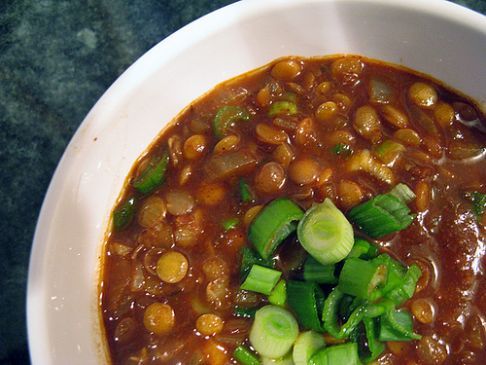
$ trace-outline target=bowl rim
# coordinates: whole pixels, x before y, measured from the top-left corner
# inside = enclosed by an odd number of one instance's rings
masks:
[[[471,29],[482,31],[486,36],[486,16],[454,3],[444,0],[409,0],[405,2],[398,0],[271,0],[264,1],[244,0],[218,9],[189,23],[158,43],[146,52],[121,74],[97,101],[80,124],[67,146],[55,170],[49,185],[40,210],[35,230],[30,256],[26,297],[27,331],[30,357],[33,364],[45,364],[50,362],[51,357],[46,344],[43,314],[48,300],[46,287],[47,283],[42,280],[47,269],[40,258],[47,252],[48,244],[47,239],[50,225],[55,224],[49,220],[55,209],[56,197],[64,187],[68,165],[72,162],[74,145],[82,143],[86,136],[84,131],[94,114],[109,110],[111,105],[115,105],[117,100],[129,94],[134,86],[146,79],[139,74],[149,75],[155,70],[153,59],[160,59],[162,52],[165,60],[176,56],[189,44],[196,42],[202,35],[198,31],[215,32],[230,24],[233,14],[239,13],[239,16],[250,17],[259,12],[277,7],[282,8],[305,4],[326,3],[337,2],[359,5],[363,3],[411,10],[421,13],[442,17]],[[104,226],[103,231],[108,231]]]

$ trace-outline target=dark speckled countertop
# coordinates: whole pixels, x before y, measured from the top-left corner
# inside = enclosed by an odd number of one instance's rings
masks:
[[[27,344],[25,310],[25,297],[29,255],[36,221],[43,198],[54,170],[68,142],[88,111],[102,94],[125,69],[147,50],[170,34],[191,21],[213,10],[233,2],[232,0],[137,0],[0,0],[0,231],[0,364],[29,364]],[[486,14],[486,0],[456,0],[460,4]]]

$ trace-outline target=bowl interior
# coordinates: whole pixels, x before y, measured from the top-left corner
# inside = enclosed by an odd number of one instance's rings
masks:
[[[28,293],[28,325],[32,364],[92,364],[101,362],[104,356],[98,310],[99,257],[111,210],[132,164],[166,124],[185,106],[219,82],[264,64],[275,58],[287,55],[311,56],[344,53],[360,54],[407,66],[433,76],[482,102],[486,100],[484,61],[486,57],[486,17],[447,2],[412,0],[405,3],[382,0],[301,0],[269,1],[264,2],[244,1],[219,10],[185,27],[157,45],[125,72],[91,110],[66,150],[49,188],[38,223],[31,257]]]

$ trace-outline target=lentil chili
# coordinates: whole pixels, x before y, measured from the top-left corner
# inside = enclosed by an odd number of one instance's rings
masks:
[[[105,246],[101,291],[101,314],[112,364],[255,364],[293,351],[293,362],[319,364],[338,358],[344,363],[371,362],[378,364],[486,364],[485,206],[486,202],[486,118],[472,102],[431,78],[389,64],[356,56],[319,58],[287,57],[217,86],[182,112],[134,167],[114,213],[113,225]],[[272,326],[278,326],[286,338],[272,337]],[[274,323],[275,315],[287,324]],[[290,354],[283,360],[293,363]]]

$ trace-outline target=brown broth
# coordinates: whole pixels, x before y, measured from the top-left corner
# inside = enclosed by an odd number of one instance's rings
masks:
[[[486,192],[486,135],[478,128],[466,126],[465,122],[476,118],[478,125],[486,126],[484,115],[469,101],[431,78],[384,63],[355,56],[341,58],[289,58],[301,68],[297,76],[272,71],[280,60],[220,85],[195,102],[178,117],[134,167],[118,206],[132,196],[137,198],[137,212],[129,226],[119,231],[112,229],[107,240],[101,290],[101,310],[112,364],[223,364],[236,363],[231,354],[238,344],[247,344],[251,319],[236,318],[233,314],[235,303],[253,305],[266,303],[262,295],[242,298],[239,289],[240,248],[251,245],[246,238],[245,214],[251,207],[265,204],[276,197],[288,196],[305,209],[329,196],[343,212],[377,194],[387,192],[400,181],[414,190],[419,197],[409,205],[417,216],[409,228],[374,241],[383,250],[406,264],[416,263],[425,271],[414,297],[403,306],[414,311],[417,298],[433,304],[434,316],[426,324],[414,319],[414,329],[423,336],[423,340],[389,345],[379,360],[379,364],[486,364],[485,333],[486,297],[484,224],[485,216],[475,217],[465,193],[473,191]],[[214,147],[218,141],[210,126],[218,108],[223,105],[244,106],[251,114],[250,120],[237,122],[227,132],[240,138],[234,150],[223,152],[220,156],[235,154],[237,160],[245,156],[253,161],[226,178],[214,179]],[[386,120],[384,105],[391,105],[407,117],[409,129],[416,131],[421,141],[418,146],[406,145],[398,156],[381,156],[390,162],[386,171],[392,174],[391,183],[368,171],[351,171],[350,160],[364,150],[369,150],[380,171],[386,164],[377,157],[376,147],[380,141],[391,140],[402,143],[395,135],[398,128]],[[317,163],[319,178],[303,186],[292,181],[303,176],[303,168],[295,170],[293,180],[285,163],[278,171],[283,171],[283,182],[271,183],[262,167],[276,159],[278,142],[267,143],[258,138],[255,128],[259,123],[274,127],[287,141],[297,159],[311,159]],[[171,153],[165,183],[145,197],[131,185],[151,158],[168,149]],[[188,260],[188,272],[180,282],[171,284],[161,281],[156,271],[156,262],[161,255],[174,250],[183,254]],[[144,327],[144,312],[149,305],[156,302],[167,304],[174,310],[175,326],[166,334],[156,334]],[[371,106],[379,116],[378,137],[360,133],[355,120],[356,110],[365,105]],[[429,108],[415,106],[409,92],[411,85],[421,82],[433,87],[438,98]],[[202,313],[215,313],[225,322],[222,331],[216,335],[204,336],[197,330],[196,321]],[[267,114],[269,106],[261,103],[295,98],[299,113],[272,119]],[[145,216],[144,227],[140,223],[140,212],[148,197],[162,197],[162,206],[170,203],[169,211],[189,213],[179,215],[164,213],[160,205],[157,217]],[[286,269],[292,259],[302,254],[298,244],[289,239],[279,250],[278,266],[286,276],[294,275]],[[369,82],[376,79],[385,81],[392,91],[391,101],[385,104],[370,102]],[[339,112],[325,121],[315,116],[318,106],[327,101],[335,101]],[[238,194],[238,183],[242,177],[257,195],[252,203],[242,203]],[[203,136],[204,148],[185,150],[184,141],[196,134]],[[354,154],[337,154],[331,149],[347,138]],[[236,228],[224,232],[222,222],[230,218],[239,218]],[[219,296],[213,301],[208,299],[207,287],[209,283]],[[167,199],[167,193],[181,190],[183,194]],[[452,110],[451,124],[443,122],[444,116]],[[289,82],[278,78],[289,77]],[[356,69],[358,62],[363,70]]]

